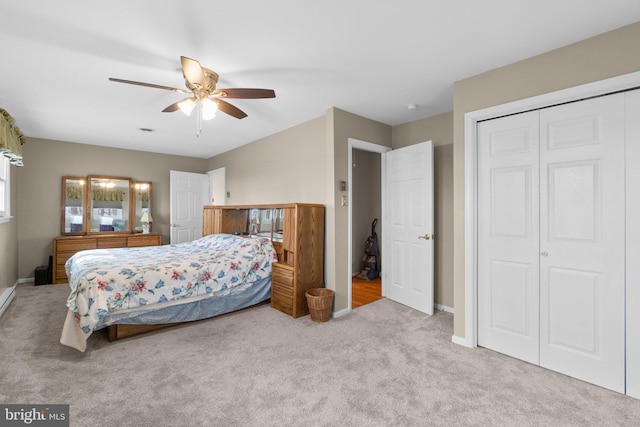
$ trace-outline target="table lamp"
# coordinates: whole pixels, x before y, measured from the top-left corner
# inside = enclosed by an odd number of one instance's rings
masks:
[[[144,212],[142,216],[141,217],[141,221],[143,230],[143,234],[147,234],[150,233],[150,224],[153,220],[151,215],[150,212]]]

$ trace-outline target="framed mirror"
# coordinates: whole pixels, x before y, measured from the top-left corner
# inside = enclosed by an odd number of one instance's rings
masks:
[[[62,176],[62,201],[61,205],[62,209],[61,222],[62,234],[73,235],[81,235],[86,233],[86,227],[84,207],[86,187],[86,178],[80,177]]]
[[[272,241],[277,242],[282,242],[284,233],[284,215],[285,211],[284,208],[274,208],[273,211],[273,232]]]
[[[131,206],[131,194],[132,180],[128,178],[97,176],[89,176],[86,197],[86,206],[87,212],[86,217],[88,233],[122,232],[126,233],[131,232],[131,217],[132,213]]]
[[[147,181],[134,181],[132,188],[134,203],[134,211],[132,220],[134,232],[143,232],[143,227],[141,219],[144,213],[148,213],[152,217],[151,206],[152,208],[152,183]]]
[[[250,236],[267,237],[276,242],[282,242],[283,238],[284,210],[283,208],[255,208],[250,210],[248,229]]]

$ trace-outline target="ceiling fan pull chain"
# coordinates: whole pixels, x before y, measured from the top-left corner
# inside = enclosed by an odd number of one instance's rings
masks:
[[[197,126],[196,137],[200,137],[199,136],[202,130],[201,105],[201,104],[198,100],[196,110],[197,108],[196,115],[196,124]]]

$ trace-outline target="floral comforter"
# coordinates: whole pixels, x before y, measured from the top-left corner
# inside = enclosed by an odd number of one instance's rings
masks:
[[[67,306],[85,337],[85,341],[105,315],[115,311],[154,304],[177,302],[189,298],[225,295],[233,288],[271,276],[271,264],[277,261],[277,254],[268,238],[246,238],[230,235],[220,234],[206,236],[192,242],[171,245],[137,248],[97,249],[78,252],[68,260],[65,266],[71,289],[71,293],[67,300]]]

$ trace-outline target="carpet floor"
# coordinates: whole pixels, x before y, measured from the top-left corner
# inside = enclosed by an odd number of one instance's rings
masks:
[[[387,426],[468,425],[541,426],[640,425],[640,401],[481,348],[470,349],[451,343],[453,315],[441,311],[430,317],[384,298],[325,323],[315,323],[308,316],[294,320],[266,305],[111,343],[102,332],[93,333],[85,354],[58,344],[66,310],[67,285],[35,286],[26,283],[18,286],[16,297],[0,320],[0,403],[44,404],[69,403],[71,426],[342,426]]]

